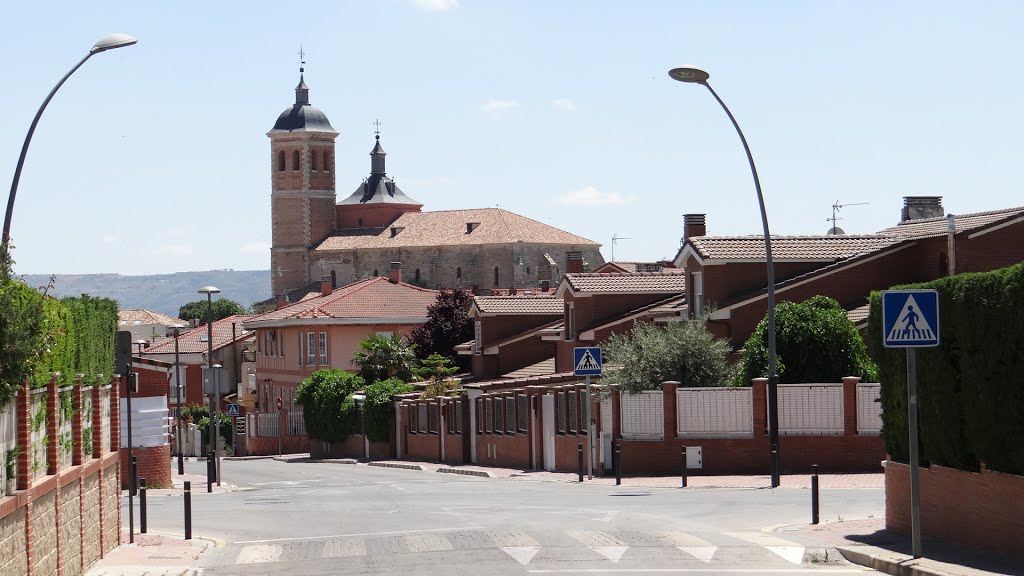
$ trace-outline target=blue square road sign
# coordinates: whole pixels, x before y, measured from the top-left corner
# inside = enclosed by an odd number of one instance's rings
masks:
[[[883,346],[890,348],[938,347],[940,338],[938,294],[936,290],[895,290],[882,292]]]
[[[601,375],[602,371],[602,356],[600,347],[576,347],[574,350],[574,374],[577,376],[594,376]]]

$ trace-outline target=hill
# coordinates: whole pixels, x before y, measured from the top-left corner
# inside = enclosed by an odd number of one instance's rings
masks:
[[[88,295],[98,297],[107,297],[118,301],[120,309],[146,309],[175,317],[183,304],[206,298],[196,291],[203,286],[212,285],[222,290],[219,297],[231,299],[246,307],[270,297],[270,270],[249,271],[215,270],[156,275],[126,276],[118,274],[100,274],[56,275],[54,288],[49,293],[56,297]],[[40,287],[49,284],[50,276],[29,274],[20,276],[31,286]]]

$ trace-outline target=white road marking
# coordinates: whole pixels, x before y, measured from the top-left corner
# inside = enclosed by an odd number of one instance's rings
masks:
[[[242,541],[237,541],[233,544],[257,544],[273,542],[280,542],[310,540],[317,540],[341,538],[395,535],[434,532],[444,532],[463,531],[482,530],[482,526],[470,526],[466,527],[459,527],[413,530],[389,531],[379,532],[357,533],[325,535],[314,535],[282,538]]]
[[[764,546],[764,548],[776,554],[786,560],[794,564],[802,564],[804,553],[804,547],[800,546]]]
[[[427,552],[446,551],[453,550],[452,544],[442,535],[431,533],[425,534],[414,534],[405,536],[406,544],[410,551],[415,552]]]
[[[787,540],[773,536],[760,532],[725,532],[726,535],[750,542],[762,547],[770,551],[791,563],[796,564],[801,564],[803,559],[804,551],[804,547]]]
[[[530,562],[540,549],[539,547],[501,547],[501,549],[522,565],[526,565]]]
[[[248,546],[241,549],[236,560],[236,564],[249,564],[271,562],[278,562],[282,553],[282,547],[271,545],[254,545]]]
[[[715,546],[679,546],[678,549],[708,564],[712,559],[717,549]]]
[[[323,558],[331,558],[361,556],[366,556],[365,541],[359,537],[326,542],[322,555]]]
[[[526,547],[526,548],[539,546],[537,541],[522,530],[504,530],[502,531],[488,530],[487,533],[497,546],[503,548],[507,547],[512,548]]]
[[[590,547],[595,551],[614,563],[618,563],[629,546],[600,546],[598,547]]]

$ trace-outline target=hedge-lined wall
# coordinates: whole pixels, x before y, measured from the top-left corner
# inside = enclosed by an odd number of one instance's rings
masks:
[[[52,372],[61,372],[60,382],[63,386],[73,383],[77,373],[85,374],[84,383],[93,383],[101,373],[109,377],[113,372],[115,345],[118,317],[118,306],[116,301],[106,298],[96,298],[84,295],[59,299],[48,298],[44,303],[44,330],[47,335],[48,350],[44,353],[32,376],[32,387],[44,387],[48,381]]]
[[[1008,268],[985,273],[963,274],[926,283],[894,287],[899,288],[929,288],[938,290],[941,338],[940,347],[917,349],[920,454],[922,463],[932,463],[964,470],[977,470],[982,462],[988,469],[1024,475],[1024,266],[1023,262]],[[871,294],[868,339],[878,361],[883,409],[883,434],[887,452],[897,461],[907,462],[909,458],[905,350],[882,348],[881,292]]]

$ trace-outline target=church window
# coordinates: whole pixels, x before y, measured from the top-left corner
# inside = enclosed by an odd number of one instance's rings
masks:
[[[461,280],[462,276],[462,272],[461,267],[457,267],[456,272],[456,278],[459,280]]]
[[[278,171],[285,171],[286,167],[286,157],[284,151],[280,151],[278,155]]]
[[[494,271],[494,287],[498,287],[500,279],[499,274],[499,268],[495,266]]]
[[[293,162],[292,171],[299,171],[300,161],[300,153],[297,149],[293,153],[292,164]]]
[[[374,269],[373,276],[375,277],[379,276],[379,272],[378,269]]]
[[[420,269],[416,267],[414,275],[414,281],[418,283],[420,282]]]
[[[311,171],[318,171],[318,156],[320,155],[315,150],[311,152]]]
[[[331,163],[330,152],[325,150],[323,153],[323,172],[331,172]]]

